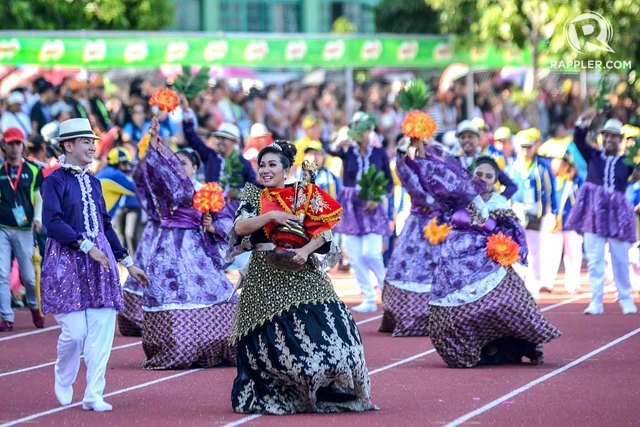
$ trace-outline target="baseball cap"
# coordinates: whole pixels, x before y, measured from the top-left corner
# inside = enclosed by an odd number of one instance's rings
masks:
[[[108,164],[114,166],[115,166],[121,163],[132,163],[132,158],[128,151],[122,148],[113,148],[108,152],[107,156]]]
[[[25,100],[24,94],[18,91],[14,91],[9,94],[8,99],[8,103],[9,105],[16,104],[22,104],[26,101]]]
[[[493,136],[495,141],[496,140],[506,140],[511,138],[511,130],[507,127],[502,126],[504,127],[499,127],[495,132]]]
[[[308,129],[314,126],[319,123],[318,119],[315,116],[311,115],[306,115],[303,119],[301,125],[302,129]]]
[[[20,129],[13,127],[11,127],[6,130],[3,134],[3,138],[6,143],[25,142],[25,137],[23,133]]]

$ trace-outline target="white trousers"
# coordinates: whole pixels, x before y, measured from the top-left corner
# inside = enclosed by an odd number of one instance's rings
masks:
[[[371,276],[371,271],[377,280],[379,288],[382,290],[384,277],[383,248],[383,236],[374,233],[370,233],[363,236],[357,236],[345,235],[345,248],[349,257],[350,263],[354,270],[357,281],[361,291],[364,295],[365,302],[375,302],[376,295]]]
[[[592,293],[592,302],[598,303],[602,304],[604,295],[605,269],[605,245],[608,243],[611,255],[613,272],[615,282],[618,292],[618,298],[621,300],[631,300],[631,287],[629,275],[629,251],[631,244],[615,239],[601,237],[591,233],[585,233],[584,238],[585,250],[588,261],[590,282]]]
[[[560,231],[562,232],[548,233],[543,235],[543,239],[547,239],[547,250],[544,255],[543,265],[541,271],[546,275],[542,279],[541,287],[552,289],[562,260],[564,264],[565,274],[564,284],[566,291],[571,293],[580,290],[580,285],[582,258],[582,245],[583,241],[582,237],[574,231]]]
[[[84,395],[83,402],[90,403],[101,401],[105,386],[105,373],[114,338],[115,328],[116,310],[111,308],[101,308],[54,315],[55,319],[61,327],[61,333],[58,340],[57,349],[57,358],[55,366],[55,379],[58,384],[67,387],[74,383],[80,367],[80,360],[83,349],[85,362],[87,369],[86,380],[87,384]]]

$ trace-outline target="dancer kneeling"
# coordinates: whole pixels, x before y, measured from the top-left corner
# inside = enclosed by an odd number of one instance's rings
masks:
[[[151,138],[142,171],[154,195],[160,217],[159,232],[153,241],[147,265],[150,285],[144,289],[143,304],[144,315],[143,346],[147,359],[141,366],[145,369],[184,369],[194,367],[212,367],[222,362],[235,363],[235,349],[227,344],[236,304],[234,300],[228,301],[234,289],[224,273],[223,252],[232,219],[216,216],[212,220],[205,214],[204,231],[202,214],[193,207],[195,160],[183,159],[171,152],[157,137],[157,119],[153,119],[150,130]]]
[[[493,190],[499,169],[495,161],[487,157],[477,158],[474,172],[476,179],[472,179],[468,172],[444,158],[440,158],[420,151],[424,158],[410,164],[419,172],[425,188],[429,188],[436,201],[451,212],[451,229],[449,233],[440,233],[443,237],[441,252],[430,297],[429,327],[431,340],[439,354],[450,367],[471,367],[481,364],[521,363],[524,356],[536,365],[543,362],[542,344],[560,336],[560,332],[544,318],[521,278],[510,265],[518,261],[525,262],[527,251],[524,231],[503,197],[495,194]]]
[[[376,409],[370,400],[370,383],[359,332],[347,308],[337,297],[319,259],[314,253],[327,254],[325,261],[336,258],[337,249],[333,243],[331,230],[340,219],[341,209],[337,202],[312,183],[285,187],[284,182],[295,157],[295,148],[288,142],[279,141],[263,149],[258,155],[259,179],[266,187],[262,188],[246,183],[232,232],[228,260],[243,251],[252,251],[239,300],[234,328],[233,340],[238,342],[237,376],[232,389],[232,404],[235,411],[244,413],[288,414],[306,412],[320,412],[363,411]],[[302,234],[289,233],[292,238],[308,235],[311,239],[301,247],[284,251],[276,249],[277,235],[286,235],[287,230],[304,230]],[[292,256],[287,263],[278,257],[288,253]]]

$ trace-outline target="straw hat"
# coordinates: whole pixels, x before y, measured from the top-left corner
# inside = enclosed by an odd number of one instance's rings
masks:
[[[56,140],[59,141],[63,141],[76,138],[86,138],[101,139],[93,133],[89,120],[82,118],[73,118],[60,123],[59,130],[59,134]]]

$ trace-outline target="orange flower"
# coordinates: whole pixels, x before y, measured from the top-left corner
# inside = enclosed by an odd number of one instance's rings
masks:
[[[519,260],[519,245],[510,237],[505,235],[501,232],[488,237],[486,246],[487,250],[487,255],[491,257],[496,262],[505,267],[509,267]]]
[[[431,245],[436,245],[442,243],[446,238],[452,228],[448,224],[444,223],[440,225],[437,224],[437,218],[434,217],[429,223],[423,230],[424,234],[424,238],[428,240]]]
[[[153,106],[157,106],[160,110],[168,112],[172,112],[178,107],[179,103],[179,97],[178,93],[170,89],[162,88],[155,91],[148,103]]]
[[[215,182],[205,183],[201,189],[195,192],[193,199],[193,207],[203,213],[211,212],[214,213],[219,213],[225,207],[225,201],[222,187]]]
[[[403,121],[402,126],[402,133],[406,136],[420,140],[429,140],[435,132],[437,127],[431,116],[427,113],[415,110],[409,112]]]

